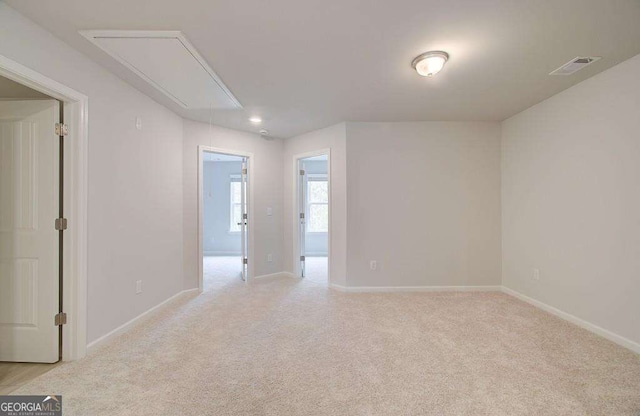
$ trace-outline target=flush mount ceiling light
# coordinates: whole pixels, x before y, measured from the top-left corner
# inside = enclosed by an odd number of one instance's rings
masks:
[[[258,124],[262,123],[262,119],[259,117],[256,116],[249,118],[249,121],[254,124]]]
[[[444,65],[447,61],[449,57],[448,53],[441,51],[430,51],[417,56],[412,62],[412,66],[417,72],[421,76],[431,77],[441,71]]]

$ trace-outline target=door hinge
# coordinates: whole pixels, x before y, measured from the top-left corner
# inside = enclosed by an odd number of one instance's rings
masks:
[[[305,256],[300,256],[300,261],[304,262],[305,260]]]
[[[63,325],[67,323],[67,314],[63,312],[56,314],[54,318],[55,324],[55,326],[58,326]]]
[[[300,219],[304,219],[305,217],[305,213],[300,213]]]
[[[243,260],[243,264],[247,265],[248,263],[248,258],[244,258]]]
[[[65,218],[59,218],[55,219],[55,229],[59,231],[62,231],[67,229],[67,219]]]
[[[303,176],[305,175],[305,170],[300,170],[300,175]]]
[[[68,135],[68,125],[61,123],[56,123],[55,126],[55,134],[58,136],[64,136]]]

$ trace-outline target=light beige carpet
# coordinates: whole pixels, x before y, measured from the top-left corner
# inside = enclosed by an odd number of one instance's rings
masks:
[[[425,293],[347,294],[331,291],[318,282],[283,277],[266,279],[246,285],[234,277],[209,278],[207,291],[199,296],[184,296],[130,332],[81,361],[59,366],[13,394],[63,394],[64,415],[510,415],[640,415],[640,356],[507,295],[496,293]]]
[[[306,265],[306,269],[305,280],[310,281],[324,285],[328,285],[328,257],[312,257],[308,256],[305,261]]]

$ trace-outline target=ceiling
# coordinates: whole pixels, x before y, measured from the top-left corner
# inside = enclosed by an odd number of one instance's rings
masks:
[[[40,98],[45,99],[52,99],[48,96],[14,81],[4,77],[0,76],[0,99],[14,99],[19,98],[32,99],[36,99]]]
[[[365,0],[315,1],[285,0],[191,0],[186,2],[134,0],[8,0],[10,5],[97,61],[140,90],[186,118],[209,122],[210,110],[185,110],[81,36],[77,31],[91,29],[153,30],[181,30],[244,107],[240,110],[214,111],[213,122],[226,127],[255,132],[265,127],[276,137],[288,137],[344,121],[426,121],[430,120],[501,121],[599,72],[640,53],[640,0],[401,0],[382,2]],[[428,50],[445,50],[451,58],[442,72],[431,79],[419,77],[409,65],[415,56]],[[548,76],[550,72],[577,56],[602,56],[601,60],[570,76]],[[263,118],[262,126],[254,126],[247,120],[252,114]]]

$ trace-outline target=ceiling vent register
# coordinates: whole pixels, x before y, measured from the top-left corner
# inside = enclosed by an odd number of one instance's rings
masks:
[[[548,75],[570,75],[584,68],[601,59],[601,57],[576,57],[570,61],[553,71]]]

